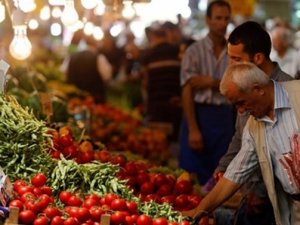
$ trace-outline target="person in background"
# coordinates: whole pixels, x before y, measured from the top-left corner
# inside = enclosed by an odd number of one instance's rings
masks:
[[[277,63],[271,61],[269,57],[271,49],[271,40],[269,35],[265,29],[259,24],[253,21],[248,21],[236,27],[229,36],[227,50],[230,60],[230,64],[241,62],[251,62],[257,65],[262,70],[272,79],[278,81],[286,81],[294,79],[282,71]],[[250,181],[245,189],[247,192],[245,199],[242,200],[240,207],[237,212],[235,224],[251,224],[255,225],[266,224],[274,224],[274,219],[272,207],[269,201],[264,185],[260,176],[258,176]],[[241,142],[243,130],[249,117],[249,113],[238,113],[235,126],[235,133],[233,137],[226,153],[221,159],[214,173],[215,177],[220,177],[226,170],[229,164],[241,149]]]
[[[201,218],[214,210],[231,196],[256,173],[257,169],[260,169],[270,200],[272,204],[275,218],[277,225],[295,225],[300,224],[300,203],[299,158],[300,150],[299,146],[300,136],[299,130],[300,112],[300,81],[277,82],[270,79],[268,75],[252,63],[246,62],[241,62],[230,66],[226,71],[220,85],[221,93],[225,95],[236,107],[239,113],[244,113],[248,112],[250,116],[244,129],[241,148],[239,152],[231,162],[223,176],[195,209],[187,211],[182,214],[192,216],[197,219]]]
[[[98,47],[98,54],[103,55],[108,61],[112,67],[112,78],[115,79],[119,74],[122,66],[124,62],[123,61],[125,57],[125,53],[122,48],[118,47],[116,43],[116,40],[108,31],[104,33],[104,35],[103,39],[99,42]]]
[[[67,77],[66,81],[71,84],[73,84],[80,89],[86,91],[92,95],[96,103],[102,103],[106,101],[106,83],[111,79],[112,75],[112,67],[104,55],[98,54],[97,49],[97,43],[96,43],[88,37],[82,36],[79,41],[78,37],[76,36],[77,41],[85,43],[86,47],[72,53],[69,58],[67,65],[66,73]]]
[[[228,58],[226,52],[226,41],[225,37],[227,26],[230,20],[231,10],[230,5],[225,1],[216,0],[211,2],[208,6],[206,14],[206,22],[209,29],[208,35],[204,38],[194,43],[188,47],[184,54],[181,65],[181,74],[182,96],[184,118],[183,120],[180,141],[179,166],[184,169],[197,175],[200,184],[205,185],[210,179],[222,155],[225,153],[233,133],[234,123],[234,111],[232,105],[218,92],[219,83],[228,64]]]
[[[177,99],[180,99],[181,94],[180,79],[180,66],[179,51],[178,47],[170,44],[167,40],[165,31],[159,26],[153,26],[151,29],[151,44],[147,50],[146,49],[142,57],[142,65],[144,69],[144,76],[143,85],[146,93],[145,100],[145,118],[148,124],[154,125],[156,123],[164,124],[166,128],[166,132],[169,133],[169,140],[172,142],[177,142],[181,118],[182,116],[182,109],[177,104]]]
[[[293,35],[292,31],[288,28],[283,26],[275,26],[271,31],[271,36],[273,47],[270,58],[278,62],[283,71],[289,74],[293,77],[295,78],[299,78],[300,74],[300,54],[292,45],[293,39]]]

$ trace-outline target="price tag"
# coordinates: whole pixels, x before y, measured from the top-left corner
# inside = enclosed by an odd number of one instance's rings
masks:
[[[110,225],[110,215],[108,214],[102,214],[101,217],[100,224],[103,225]]]
[[[0,92],[4,93],[3,92],[5,91],[6,79],[6,74],[10,66],[3,60],[0,60]]]
[[[44,114],[48,117],[46,118],[50,118],[51,115],[53,115],[53,111],[51,98],[51,94],[47,93],[39,93],[42,106]]]

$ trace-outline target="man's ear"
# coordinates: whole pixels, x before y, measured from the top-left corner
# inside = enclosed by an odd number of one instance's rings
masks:
[[[252,88],[253,92],[255,92],[262,96],[264,95],[265,91],[261,86],[262,85],[260,85],[256,83],[253,85],[253,90]]]
[[[256,65],[260,65],[264,62],[265,58],[265,55],[262,53],[256,53],[253,58],[253,60]]]

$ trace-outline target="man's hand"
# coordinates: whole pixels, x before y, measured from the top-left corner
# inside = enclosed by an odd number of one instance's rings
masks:
[[[208,223],[208,221],[207,212],[203,211],[198,211],[197,207],[191,210],[185,211],[180,212],[182,213],[182,215],[190,217],[196,220],[197,223],[195,224],[202,225],[207,225]]]
[[[190,148],[194,150],[195,151],[196,151],[200,152],[203,148],[204,147],[202,134],[201,133],[200,131],[190,131],[189,134],[189,144]]]

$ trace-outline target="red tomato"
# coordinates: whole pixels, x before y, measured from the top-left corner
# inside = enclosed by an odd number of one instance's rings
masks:
[[[95,221],[100,221],[102,214],[106,213],[105,212],[103,209],[97,206],[94,206],[90,208],[90,210],[91,218]]]
[[[66,219],[63,223],[65,225],[79,225],[80,224],[78,220],[74,217],[70,217]]]
[[[112,201],[118,198],[118,196],[117,195],[112,193],[109,193],[104,196],[104,200],[105,204],[110,205]]]
[[[49,205],[50,201],[50,197],[48,195],[44,194],[43,194],[38,198],[37,203],[38,206],[41,211],[43,210]]]
[[[141,185],[145,183],[146,182],[150,181],[150,177],[148,173],[144,171],[140,171],[142,172],[138,172],[137,176],[136,174],[136,179],[137,183]]]
[[[19,211],[22,211],[24,206],[23,207],[23,202],[21,200],[15,199],[11,201],[10,200],[9,207],[15,207],[19,208]]]
[[[130,214],[134,214],[137,213],[137,203],[132,201],[128,201],[130,202],[126,202],[126,206],[128,211]]]
[[[202,199],[199,195],[195,194],[194,195],[190,195],[188,196],[188,200],[190,204],[188,205],[190,205],[190,209],[192,209],[199,205],[199,203],[200,203]]]
[[[134,218],[130,216],[126,216],[125,219],[125,225],[133,225],[137,222],[133,220],[135,219]]]
[[[151,224],[156,225],[168,225],[168,220],[165,218],[159,217],[161,218],[157,218],[153,219],[153,223]]]
[[[124,155],[120,154],[119,154],[115,156],[114,156],[111,161],[112,163],[121,166],[119,167],[124,167],[127,161],[126,157]]]
[[[177,225],[190,225],[190,222],[186,220],[184,220],[182,221]]]
[[[73,142],[73,138],[70,134],[66,134],[61,136],[58,138],[58,144],[62,146],[62,147],[66,147],[71,145]]]
[[[35,196],[39,196],[43,194],[42,190],[38,187],[34,187],[33,190],[33,194],[34,192]]]
[[[92,199],[98,202],[99,202],[101,198],[96,194],[91,194],[89,195],[88,195],[84,198],[88,199]]]
[[[135,163],[132,161],[130,161],[126,163],[124,167],[127,175],[135,175],[137,173],[137,169]]]
[[[182,180],[180,181],[179,181],[175,184],[175,188],[174,189],[176,194],[190,194],[192,192],[193,188],[193,187],[190,181],[186,180]]]
[[[24,186],[20,186],[17,191],[20,196],[22,196],[24,193],[29,192],[33,193],[33,187],[32,187],[28,185]]]
[[[20,179],[18,180],[16,180],[13,185],[13,187],[14,191],[18,192],[18,189],[22,186],[26,186],[27,185],[25,181]]]
[[[60,217],[62,216],[55,216],[51,221],[50,225],[63,225],[64,224],[64,220]]]
[[[88,199],[85,199],[82,205],[82,207],[89,209],[93,206],[94,206],[98,205],[98,201],[95,201],[97,200],[90,198],[86,198]]]
[[[183,194],[182,194],[178,196],[177,196],[175,200],[175,207],[179,209],[182,209],[186,207],[189,203],[187,195]]]
[[[59,196],[59,200],[66,205],[67,205],[68,201],[69,200],[71,196],[72,196],[74,195],[70,192],[66,191],[61,191],[63,192],[60,192]]]
[[[118,198],[116,199],[115,199],[111,202],[110,206],[112,210],[118,210],[122,211],[126,209],[126,201],[124,199],[120,199]]]
[[[80,198],[74,195],[70,197],[67,204],[69,206],[81,206],[83,202],[82,201]]]
[[[52,188],[48,186],[44,185],[45,186],[40,187],[41,191],[45,194],[49,196],[53,195],[52,194]]]
[[[76,217],[76,216],[78,213],[79,207],[71,206],[67,206],[69,207],[65,207],[65,212],[71,217]]]
[[[155,174],[154,177],[154,181],[153,181],[155,186],[158,187],[162,186],[163,185],[168,183],[168,181],[166,177],[166,175],[162,174]]]
[[[61,152],[59,151],[52,151],[51,153],[51,157],[54,159],[60,159],[60,156]]]
[[[33,225],[48,225],[48,218],[44,216],[40,216],[34,220]]]
[[[147,215],[144,214],[140,215],[137,219],[137,225],[152,225],[152,219]]]
[[[38,213],[39,209],[37,204],[33,201],[29,200],[30,201],[26,201],[24,204],[24,205],[26,208],[26,209],[30,210],[36,214]]]
[[[92,161],[93,159],[94,161],[94,152],[89,150],[84,152],[79,151],[79,154],[77,156],[80,160],[81,163],[87,163]]]
[[[32,200],[30,201],[34,201],[36,198],[36,196],[31,192],[25,192],[25,193],[21,195],[20,200],[24,203],[27,201]]]
[[[168,225],[178,225],[178,223],[176,222],[169,222]]]
[[[38,173],[32,177],[31,180],[31,184],[36,187],[40,187],[46,184],[47,178],[45,174],[43,173]]]
[[[62,212],[56,207],[50,207],[52,206],[45,208],[43,211],[44,214],[50,219],[52,219],[57,216],[61,216],[62,214]]]
[[[154,191],[154,185],[150,182],[146,182],[142,184],[140,188],[140,192],[145,195],[150,194],[152,194]]]
[[[169,205],[174,205],[175,201],[175,198],[177,198],[173,195],[169,195],[161,197],[161,202],[164,203],[165,202],[171,204]]]
[[[78,147],[74,145],[70,145],[70,146],[65,147],[62,152],[64,156],[68,159],[71,159],[76,157],[78,153]]]
[[[126,214],[125,213],[120,211],[117,211],[111,215],[111,223],[114,225],[116,225],[123,224],[125,221]]]
[[[160,186],[158,186],[159,188],[157,192],[158,195],[163,196],[170,195],[172,191],[171,186],[168,184],[163,184]]]
[[[34,212],[33,212],[30,210],[23,210],[25,211],[21,211],[19,214],[19,224],[32,224],[35,218],[35,216]]]
[[[82,223],[83,222],[85,222],[91,218],[91,213],[90,215],[89,209],[85,208],[79,208],[77,213],[76,217],[78,220],[78,221]]]

